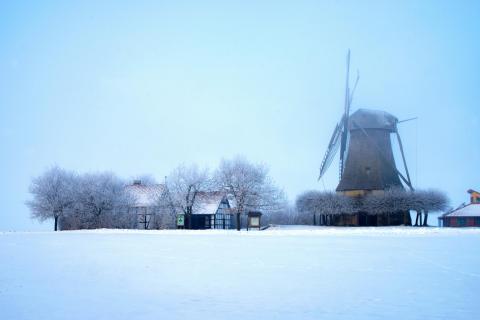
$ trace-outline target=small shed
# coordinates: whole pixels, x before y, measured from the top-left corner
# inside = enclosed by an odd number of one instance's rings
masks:
[[[467,191],[470,195],[470,204],[463,204],[459,207],[444,214],[439,217],[439,225],[446,227],[480,227],[480,193],[471,189]]]

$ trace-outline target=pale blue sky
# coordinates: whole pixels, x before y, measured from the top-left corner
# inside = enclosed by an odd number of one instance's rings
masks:
[[[0,2],[0,139],[1,213],[0,230],[50,230],[52,223],[42,224],[30,220],[25,204],[30,179],[53,164],[79,171],[111,170],[124,177],[150,172],[160,180],[181,162],[194,162],[214,168],[221,158],[243,153],[248,159],[269,164],[273,177],[293,202],[298,194],[308,189],[323,189],[323,184],[316,181],[319,166],[332,131],[342,112],[346,50],[352,48],[352,70],[359,69],[361,77],[352,108],[365,107],[385,109],[401,119],[418,116],[420,120],[403,124],[401,130],[415,186],[422,188],[434,187],[446,191],[455,205],[467,200],[467,188],[480,188],[478,131],[480,91],[480,6],[478,1],[364,1],[169,1],[130,1],[12,1]],[[324,181],[326,189],[334,189],[338,181],[338,169],[333,166]]]

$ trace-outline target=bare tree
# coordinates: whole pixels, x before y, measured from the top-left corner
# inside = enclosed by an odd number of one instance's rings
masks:
[[[158,229],[173,228],[175,227],[177,211],[170,191],[166,185],[162,188],[158,188],[159,191],[152,194],[152,198],[153,208],[155,211],[155,217],[153,223],[153,228]]]
[[[401,188],[392,188],[379,193],[371,193],[367,195],[361,199],[362,211],[372,214],[377,214],[394,213],[403,212],[411,210],[412,206],[412,195],[410,191],[406,191]]]
[[[428,226],[428,216],[429,212],[446,210],[449,202],[447,196],[443,192],[436,190],[429,189],[431,190],[417,190],[411,193],[410,205],[412,210],[416,211],[416,217],[415,226]],[[423,222],[422,220],[422,211],[424,215]]]
[[[245,214],[247,210],[274,211],[285,205],[285,197],[282,191],[277,188],[269,176],[267,167],[260,164],[252,164],[242,157],[238,156],[231,160],[227,160],[223,159],[215,173],[214,178],[215,183],[218,189],[230,194],[235,199],[235,207],[233,208],[236,218],[236,224],[237,230],[241,230],[241,214]]]
[[[187,166],[183,164],[173,170],[169,176],[167,182],[167,186],[169,194],[169,201],[171,201],[176,210],[180,211],[187,215],[191,215],[193,213],[193,209],[196,203],[196,199],[199,192],[205,191],[209,188],[210,184],[209,174],[207,169],[201,169],[196,165]]]
[[[353,213],[353,199],[344,195],[331,192],[307,191],[298,197],[296,203],[298,210],[302,212],[316,213],[333,214],[348,214]]]
[[[55,166],[46,171],[41,176],[34,178],[30,186],[29,191],[33,195],[33,199],[26,202],[26,205],[30,208],[32,216],[42,221],[52,218],[54,219],[54,230],[57,231],[59,218],[63,216],[74,204],[73,186],[76,175],[74,173],[64,170],[57,166]]]
[[[333,192],[308,191],[297,197],[296,206],[299,212],[304,215],[308,215],[313,218],[313,223],[316,224],[316,218],[318,213],[320,220],[322,217],[329,218],[335,215],[344,214],[351,214],[355,212],[356,203],[356,199]]]
[[[86,174],[79,179],[77,187],[75,206],[75,211],[83,215],[84,220],[87,224],[83,227],[90,228],[108,227],[113,225],[112,218],[115,210],[129,207],[134,200],[125,190],[125,183],[112,173],[106,172],[107,173]]]
[[[447,209],[449,202],[447,197],[442,191],[434,190],[430,189],[430,190],[417,191],[420,196],[419,198],[423,201],[421,206],[423,210],[424,214],[424,219],[422,225],[424,226],[428,226],[428,216],[429,212],[443,211],[443,210]]]
[[[136,229],[138,222],[137,216],[130,211],[128,206],[124,205],[125,206],[118,206],[111,211],[107,212],[104,217],[101,227],[106,228],[134,229]]]
[[[318,212],[320,208],[316,208],[316,200],[321,193],[321,192],[311,190],[313,191],[307,191],[298,196],[296,202],[296,207],[299,212],[305,214],[314,214]]]
[[[417,226],[422,225],[422,212],[424,204],[424,199],[425,201],[424,194],[419,190],[415,190],[417,191],[412,191],[410,195],[410,209],[416,212],[416,217],[414,226]]]
[[[416,211],[417,216],[415,225],[427,225],[428,213],[432,211],[438,211],[445,210],[448,204],[448,200],[444,193],[434,190],[423,190],[409,191],[399,188],[392,188],[379,193],[371,193],[362,197],[349,197],[331,192],[308,191],[298,197],[296,202],[297,208],[300,213],[336,215],[336,214],[355,213],[364,212],[368,214],[394,214],[408,212],[412,210]],[[425,217],[422,223],[422,211]]]
[[[262,216],[262,224],[266,225],[270,224],[279,225],[307,225],[311,224],[311,215],[309,214],[300,213],[295,206],[289,205],[285,205],[281,210],[275,211],[266,211]]]

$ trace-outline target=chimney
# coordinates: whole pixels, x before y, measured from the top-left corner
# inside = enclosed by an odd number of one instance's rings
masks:
[[[470,195],[471,204],[480,204],[480,193],[474,190],[470,189],[467,191]]]

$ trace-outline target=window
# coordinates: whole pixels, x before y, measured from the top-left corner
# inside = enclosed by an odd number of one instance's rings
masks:
[[[475,226],[475,221],[473,217],[469,217],[468,219],[467,217],[467,226],[471,227]]]
[[[457,218],[455,217],[453,217],[448,220],[450,220],[449,225],[451,227],[456,227],[457,225]]]
[[[226,198],[224,198],[220,203],[218,207],[217,211],[215,215],[212,215],[212,228],[219,229],[231,229],[232,227],[232,216],[229,211],[230,207],[228,202]]]
[[[480,217],[476,217],[475,216],[474,221],[475,226],[480,226]]]
[[[215,229],[230,229],[231,227],[231,216],[230,214],[226,214],[219,213],[215,214]]]

